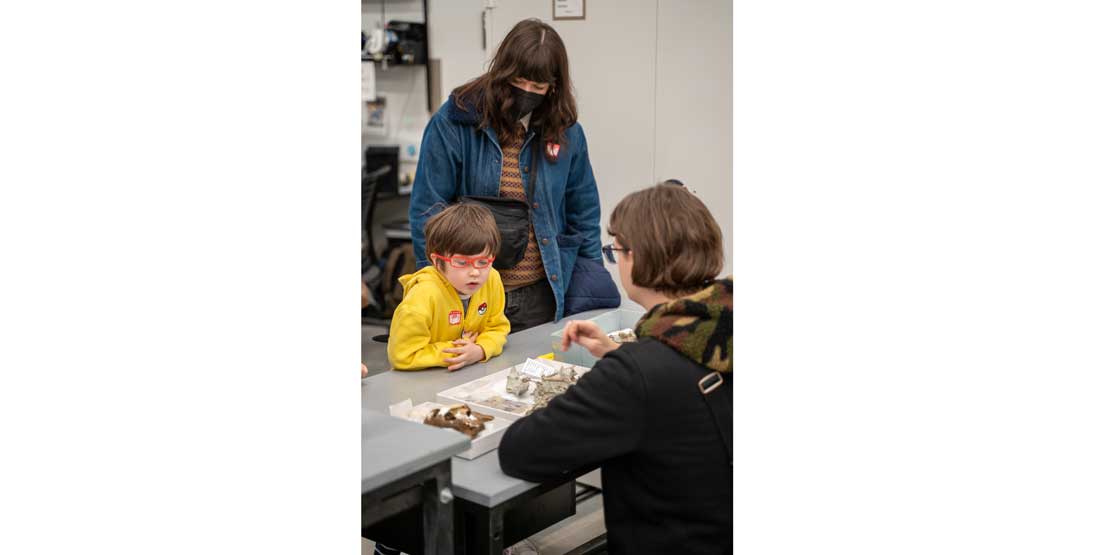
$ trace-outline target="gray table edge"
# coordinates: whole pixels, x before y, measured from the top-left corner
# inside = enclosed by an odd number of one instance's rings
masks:
[[[469,448],[471,439],[455,431],[435,428],[397,418],[371,410],[363,410],[362,429],[361,493],[370,492],[389,483],[439,463]],[[407,441],[403,445],[380,441],[371,441],[367,433],[401,433]]]

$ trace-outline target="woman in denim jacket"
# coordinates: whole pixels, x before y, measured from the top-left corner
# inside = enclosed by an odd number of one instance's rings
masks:
[[[603,306],[619,306],[619,293],[600,262],[600,201],[576,107],[564,44],[553,28],[535,18],[519,22],[502,41],[486,73],[455,89],[431,120],[424,133],[410,203],[410,226],[418,268],[428,265],[428,253],[424,252],[423,223],[439,210],[465,196],[488,196],[521,199],[529,203],[531,222],[524,259],[513,268],[500,270],[507,296],[505,314],[515,331],[561,318],[566,314]],[[533,198],[528,198],[531,173],[537,175]]]

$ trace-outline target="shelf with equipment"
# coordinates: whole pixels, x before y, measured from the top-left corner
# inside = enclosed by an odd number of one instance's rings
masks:
[[[428,0],[362,0],[365,28],[367,17],[373,19],[374,27],[369,30],[364,28],[360,62],[374,62],[375,69],[385,71],[399,67],[424,67],[427,73],[425,91],[426,105],[430,114],[432,107],[431,95],[433,76],[433,68],[429,62],[430,56],[428,24]],[[398,11],[392,19],[387,18],[387,6],[396,7]],[[409,12],[409,6],[419,6],[419,13]],[[373,14],[367,15],[369,11],[376,11],[377,19]],[[412,20],[423,17],[422,22]]]

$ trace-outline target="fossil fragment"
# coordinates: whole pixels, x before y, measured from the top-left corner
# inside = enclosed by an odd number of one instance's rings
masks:
[[[531,377],[521,374],[516,367],[513,367],[509,373],[506,380],[505,390],[510,394],[519,396],[526,393]]]
[[[578,374],[574,366],[564,366],[559,372],[559,376],[563,379],[571,382],[575,384],[578,378]]]
[[[468,405],[460,404],[449,407],[445,412],[437,408],[432,410],[424,420],[425,424],[443,428],[451,428],[467,435],[473,440],[485,427],[484,423],[493,420],[493,416],[475,412],[470,409]]]
[[[578,374],[574,366],[565,366],[559,370],[557,374],[545,377],[540,381],[536,383],[534,394],[534,403],[530,411],[532,411],[545,407],[552,398],[564,392],[571,386],[577,382]]]
[[[633,329],[629,328],[611,332],[607,334],[610,339],[616,343],[636,342],[637,338]]]

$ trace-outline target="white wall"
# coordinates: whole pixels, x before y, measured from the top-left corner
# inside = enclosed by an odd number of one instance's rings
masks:
[[[429,0],[429,40],[430,56],[440,60],[440,105],[454,88],[483,73],[487,68],[487,57],[482,45],[482,20],[483,0]]]
[[[699,194],[722,228],[725,251],[724,276],[732,270],[732,2],[720,0],[697,0],[689,1],[659,0],[657,19],[656,121],[654,179],[678,178]]]

